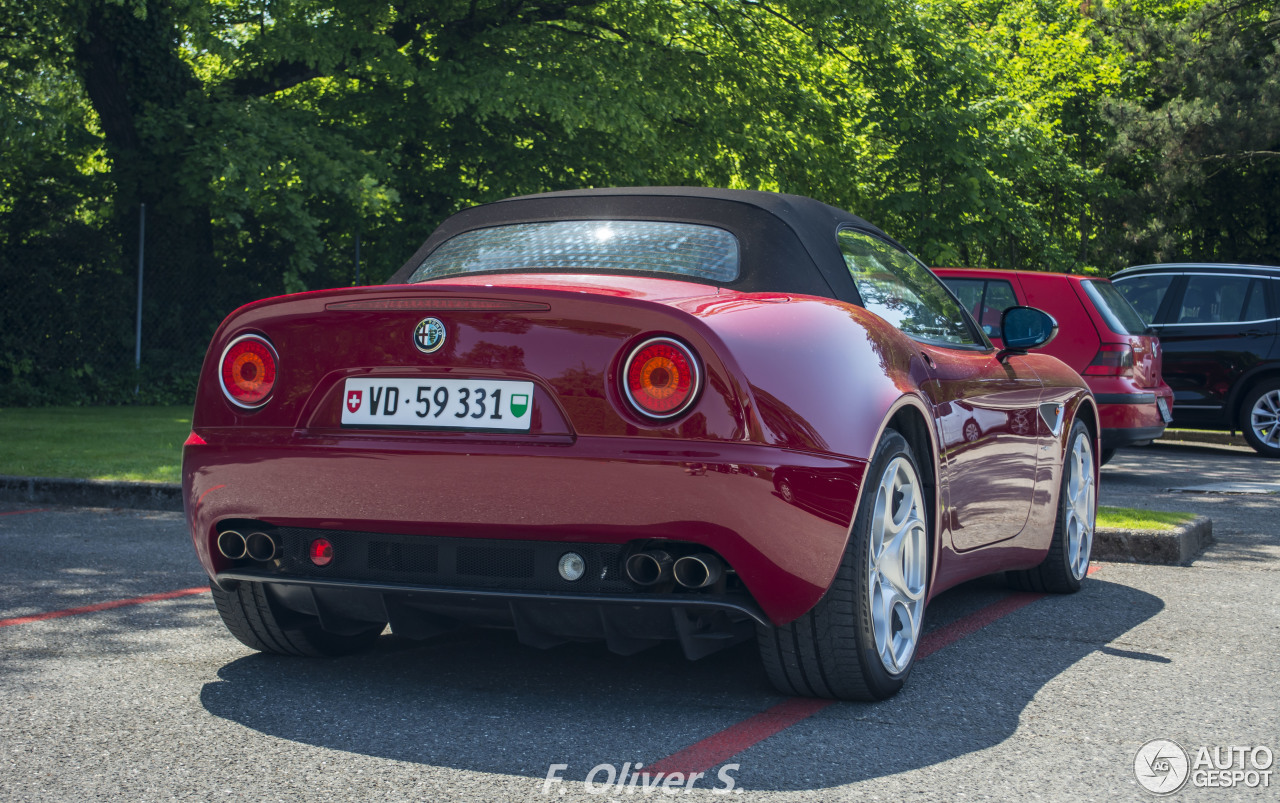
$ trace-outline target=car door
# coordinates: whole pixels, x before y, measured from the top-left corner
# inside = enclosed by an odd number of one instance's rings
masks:
[[[866,231],[843,228],[838,234],[841,249],[866,309],[885,319],[915,340],[930,379],[920,388],[932,407],[938,436],[944,500],[944,522],[950,528],[955,549],[967,550],[1018,536],[1026,524],[1036,487],[1040,429],[1038,410],[1043,385],[1023,357],[1013,355],[1001,360],[936,276],[906,252]]]
[[[1223,414],[1233,386],[1239,378],[1270,355],[1277,335],[1277,323],[1269,305],[1266,278],[1248,275],[1188,271],[1171,290],[1171,302],[1165,306],[1155,326],[1164,350],[1164,377],[1175,393],[1175,417],[1182,420],[1219,420]]]

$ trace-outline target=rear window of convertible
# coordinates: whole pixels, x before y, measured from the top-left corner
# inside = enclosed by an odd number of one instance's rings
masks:
[[[411,283],[464,274],[482,272],[605,272],[627,271],[660,273],[730,283],[739,277],[739,248],[736,236],[721,228],[695,224],[645,221],[579,220],[515,224],[469,231],[450,238],[432,252],[408,279]]]

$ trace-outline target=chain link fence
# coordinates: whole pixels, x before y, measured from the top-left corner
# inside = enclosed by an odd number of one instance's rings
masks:
[[[237,306],[281,290],[225,271],[185,270],[183,264],[152,264],[152,254],[163,249],[166,232],[156,226],[147,230],[140,293],[138,251],[122,245],[103,231],[87,227],[63,227],[54,234],[11,244],[0,252],[0,406],[135,404],[187,404],[193,401],[197,378],[208,343],[219,322]]]

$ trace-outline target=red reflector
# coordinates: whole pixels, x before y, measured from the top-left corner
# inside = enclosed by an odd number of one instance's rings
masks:
[[[1089,365],[1082,373],[1087,376],[1133,376],[1134,356],[1130,346],[1121,344],[1104,344]]]
[[[265,403],[273,388],[276,376],[276,353],[265,339],[252,335],[246,335],[233,341],[224,352],[221,363],[220,378],[224,392],[229,400],[240,407],[253,408]]]
[[[413,311],[432,310],[522,311],[545,311],[550,309],[550,305],[542,303],[493,299],[454,298],[385,298],[331,303],[326,305],[326,310],[409,310]]]
[[[679,342],[666,338],[657,338],[641,344],[628,360],[624,372],[624,384],[629,399],[638,411],[650,417],[661,418],[673,417],[685,409],[692,401],[698,388],[699,380],[697,364],[691,352]]]
[[[323,538],[319,538],[312,541],[309,546],[309,554],[311,562],[318,566],[327,566],[333,561],[334,551],[331,542]]]
[[[206,441],[200,436],[192,431],[184,443],[184,445],[207,445]]]

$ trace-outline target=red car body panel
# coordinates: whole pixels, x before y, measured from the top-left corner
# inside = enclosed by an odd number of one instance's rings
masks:
[[[1155,399],[1163,399],[1166,411],[1172,409],[1173,393],[1161,375],[1161,356],[1159,339],[1152,335],[1115,332],[1094,305],[1082,285],[1083,281],[1104,281],[1095,277],[1027,271],[974,268],[935,268],[933,272],[945,279],[1004,280],[1011,285],[1020,304],[1044,310],[1053,316],[1059,324],[1059,335],[1039,351],[1058,358],[1082,375],[1097,399],[1104,448],[1131,442],[1147,441],[1163,432],[1166,422]],[[1128,345],[1132,351],[1134,364],[1131,376],[1093,376],[1084,373],[1103,345]],[[989,308],[984,310],[969,310],[985,325],[999,324],[1000,309]],[[1000,338],[993,336],[992,341],[1000,346]]]
[[[202,381],[183,465],[187,510],[197,554],[211,577],[228,566],[213,545],[219,520],[254,519],[277,525],[406,534],[426,533],[495,538],[625,543],[644,538],[680,538],[706,544],[729,561],[771,622],[788,622],[812,607],[829,585],[844,549],[868,456],[889,419],[904,405],[921,409],[931,431],[949,432],[949,420],[978,408],[987,416],[976,443],[962,432],[933,438],[944,475],[939,486],[942,516],[931,595],[971,577],[1038,562],[1048,548],[1043,516],[1052,516],[1059,476],[1044,442],[1054,437],[1033,410],[1055,393],[1075,417],[1086,393],[1060,362],[1040,355],[1015,357],[1036,380],[991,384],[994,351],[961,353],[917,344],[861,308],[828,299],[734,292],[692,283],[644,278],[610,279],[604,296],[580,276],[505,276],[499,289],[474,280],[303,293],[250,304],[229,316],[213,339],[203,372],[213,378],[223,347],[245,332],[265,335],[280,353],[276,399],[261,409],[247,412],[227,402],[216,381]],[[532,431],[527,435],[368,430],[341,428],[342,381],[349,376],[486,376],[532,380],[536,384]],[[708,381],[693,409],[674,424],[651,424],[632,414],[619,395],[616,368],[629,346],[654,331],[669,332],[691,344],[704,361]],[[435,313],[453,330],[449,348],[431,356],[416,352],[408,335],[423,311],[334,311],[330,305],[356,300],[423,297],[504,299],[545,303],[547,311],[510,313],[448,311]],[[830,497],[829,482],[846,491],[834,510],[786,502],[774,491],[773,477],[782,471],[824,487],[800,498]],[[1014,520],[1004,514],[1000,487],[1022,493]],[[812,393],[811,376],[827,376],[824,393]],[[1063,386],[1046,396],[1043,379]]]
[[[912,614],[896,603],[883,626],[903,632],[921,621],[922,602],[974,576],[1047,566],[1069,442],[1081,451],[1080,421],[1098,446],[1099,423],[1094,397],[1073,368],[1048,353],[1009,353],[995,348],[918,262],[873,226],[846,212],[797,196],[688,188],[622,188],[513,199],[460,212],[441,225],[387,285],[310,292],[259,301],[234,311],[216,332],[205,358],[183,462],[184,505],[197,556],[216,586],[250,613],[345,638],[392,630],[419,639],[463,623],[509,627],[528,645],[601,638],[623,655],[674,637],[691,659],[811,612],[848,568],[850,533],[865,490],[881,503],[874,527],[886,527],[884,510],[913,510],[911,549],[886,545],[876,559],[893,571],[892,547],[913,563]],[[469,385],[480,400],[504,391],[518,429],[494,410],[492,430],[465,422],[469,407],[438,424],[427,421],[425,392]],[[641,355],[662,378],[640,387],[631,371]],[[684,393],[641,412],[636,391]],[[705,566],[707,583],[693,582],[678,569],[681,561]],[[652,583],[633,571],[633,559],[659,566]]]

